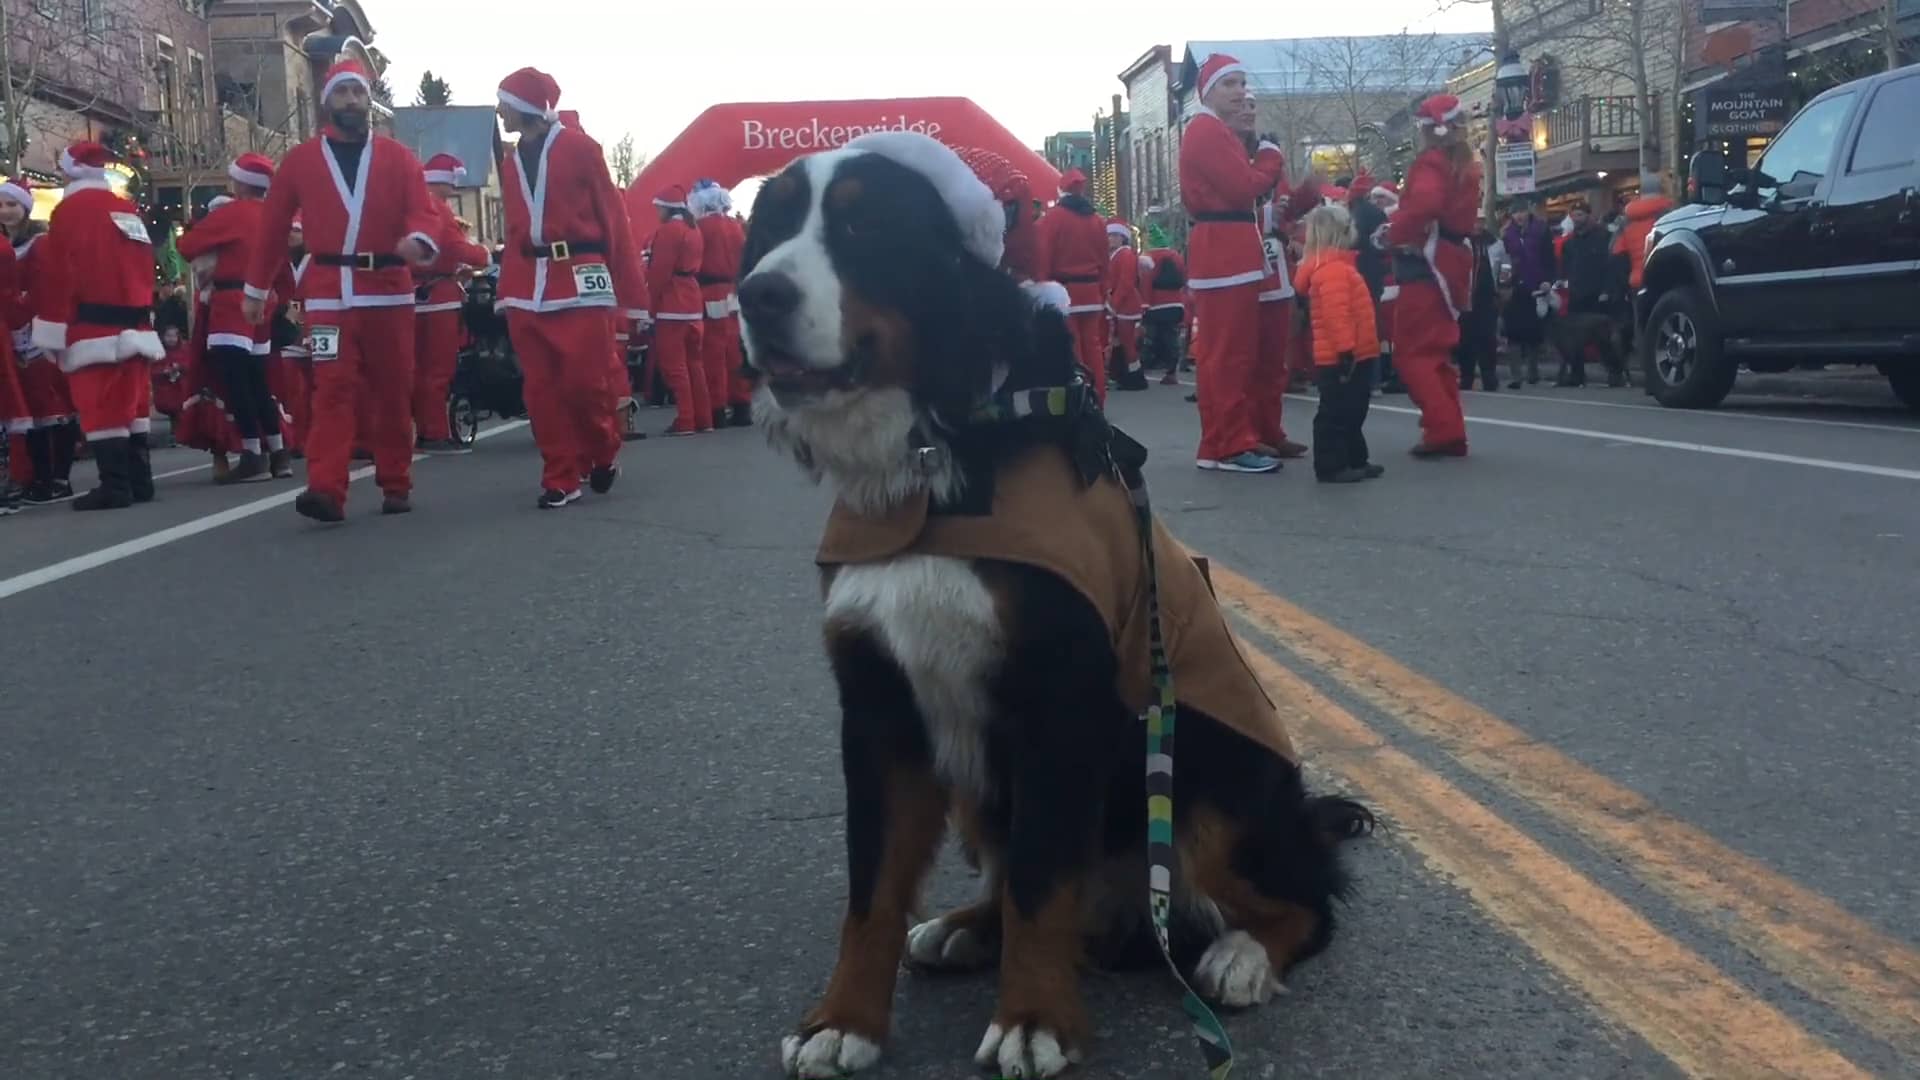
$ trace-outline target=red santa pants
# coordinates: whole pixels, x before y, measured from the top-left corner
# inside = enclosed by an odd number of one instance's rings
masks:
[[[1069,333],[1074,345],[1079,363],[1087,369],[1098,401],[1104,406],[1107,388],[1106,367],[1106,314],[1102,311],[1068,314],[1067,319]]]
[[[1259,334],[1256,358],[1257,368],[1253,376],[1256,399],[1255,427],[1261,443],[1276,449],[1287,440],[1282,421],[1284,397],[1290,385],[1290,344],[1294,307],[1293,298],[1263,301],[1259,304],[1258,325]]]
[[[270,392],[279,404],[283,414],[282,432],[287,450],[303,452],[311,421],[312,368],[306,357],[291,357],[275,352],[267,363],[267,379]]]
[[[68,390],[73,400],[85,438],[90,442],[147,433],[150,429],[151,395],[149,361],[138,357],[117,362],[94,364],[79,368],[67,375]]]
[[[1466,442],[1467,435],[1461,405],[1458,371],[1451,354],[1459,339],[1459,327],[1436,284],[1424,281],[1403,285],[1394,306],[1393,356],[1394,370],[1421,412],[1422,441],[1429,446]]]
[[[702,338],[703,367],[707,381],[709,402],[714,412],[724,409],[729,401],[733,373],[738,364],[735,358],[739,348],[739,325],[736,316],[730,314],[723,318],[709,318],[703,323]]]
[[[1139,341],[1140,320],[1136,318],[1130,320],[1115,316],[1111,324],[1111,344],[1118,349],[1123,373],[1134,370],[1140,366]]]
[[[37,427],[56,426],[72,418],[76,411],[69,390],[68,378],[53,360],[43,357],[29,362],[20,372],[21,388]]]
[[[1260,442],[1259,417],[1261,354],[1261,306],[1258,300],[1260,282],[1245,285],[1193,291],[1194,316],[1200,328],[1195,345],[1197,403],[1200,411],[1201,435],[1197,458],[1204,461],[1223,461],[1253,449]]]
[[[713,413],[708,384],[701,365],[703,319],[655,317],[653,347],[659,372],[676,401],[676,418],[669,431],[675,433],[711,430]]]
[[[579,489],[581,477],[596,467],[613,466],[622,442],[612,424],[617,388],[609,384],[609,355],[612,327],[605,309],[581,308],[544,312],[508,311],[509,332],[524,375],[524,396],[543,463],[542,489],[569,493]]]
[[[385,495],[404,496],[411,492],[412,400],[416,316],[410,304],[390,307],[363,307],[342,311],[307,311],[309,339],[328,327],[337,330],[337,357],[313,356],[312,424],[307,436],[308,490],[331,497],[344,509],[346,505],[350,458],[357,440],[373,454],[377,484]],[[359,430],[363,408],[367,430]]]
[[[412,394],[412,414],[417,437],[424,440],[444,440],[450,437],[448,394],[456,369],[461,327],[461,311],[456,309],[415,313],[415,369]]]

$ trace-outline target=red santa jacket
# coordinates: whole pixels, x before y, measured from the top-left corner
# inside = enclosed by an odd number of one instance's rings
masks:
[[[697,218],[696,225],[702,240],[701,269],[695,278],[701,289],[706,319],[725,319],[738,310],[735,281],[745,238],[743,227],[724,213],[715,213]]]
[[[27,235],[10,244],[16,261],[14,289],[2,308],[16,356],[21,363],[36,359],[52,359],[32,341],[32,326],[34,315],[32,297],[35,261],[34,256],[42,232],[40,223],[30,223]]]
[[[1032,269],[1035,280],[1057,282],[1065,287],[1069,297],[1068,315],[1105,312],[1104,289],[1108,259],[1107,236],[1103,219],[1081,195],[1067,195],[1047,211],[1036,226]]]
[[[1469,241],[1480,211],[1481,179],[1478,163],[1470,162],[1457,173],[1444,147],[1434,147],[1422,152],[1413,163],[1402,188],[1400,204],[1388,221],[1387,240],[1394,248],[1393,275],[1402,290],[1426,281],[1436,284],[1455,319],[1470,308],[1474,259]]]
[[[1197,291],[1259,283],[1268,275],[1261,230],[1255,216],[1255,202],[1281,181],[1286,165],[1277,145],[1262,140],[1251,163],[1242,140],[1215,113],[1203,108],[1186,124],[1180,148],[1179,174],[1183,206],[1192,223],[1188,244],[1189,285]]]
[[[1297,188],[1290,184],[1283,167],[1281,178],[1260,209],[1263,251],[1266,262],[1266,272],[1258,299],[1262,302],[1275,302],[1290,299],[1295,295],[1293,260],[1290,256],[1290,234],[1296,222],[1319,203],[1321,197],[1317,179],[1311,175]]]
[[[265,202],[260,230],[246,274],[245,296],[265,300],[285,258],[287,238],[295,214],[300,214],[311,262],[299,282],[297,295],[305,311],[316,313],[354,308],[411,306],[414,302],[411,270],[394,251],[406,238],[425,243],[437,257],[439,219],[419,161],[403,143],[374,133],[360,149],[351,186],[347,183],[338,158],[324,133],[293,148],[284,157]]]
[[[507,232],[496,308],[540,312],[589,307],[620,309],[627,319],[647,319],[646,284],[628,222],[598,144],[580,131],[557,122],[549,127],[539,152],[536,175],[528,177],[519,149],[505,156],[502,169]]]
[[[654,319],[670,321],[691,321],[703,319],[705,310],[697,275],[703,264],[703,240],[700,232],[683,218],[676,216],[662,223],[652,235],[647,264],[647,278]]]
[[[1109,259],[1106,281],[1107,310],[1119,320],[1132,322],[1141,318],[1144,307],[1142,294],[1143,258],[1129,245],[1123,245],[1112,253]]]
[[[248,324],[243,314],[245,276],[251,264],[254,244],[265,241],[259,227],[265,204],[259,199],[237,198],[214,209],[180,236],[176,246],[182,257],[192,262],[210,254],[216,259],[211,273],[202,283],[208,294],[207,347],[237,347],[254,351],[255,345],[267,342],[266,324]]]
[[[468,239],[449,203],[436,199],[440,227],[435,239],[439,252],[431,266],[413,268],[416,314],[458,310],[464,302],[465,292],[456,274],[463,267],[484,268],[490,264],[490,254],[486,248]]]
[[[1147,310],[1184,310],[1186,294],[1185,275],[1185,262],[1180,253],[1173,249],[1164,247],[1150,250],[1148,256],[1154,267],[1143,271],[1142,277]],[[1171,286],[1156,284],[1156,280],[1165,281],[1162,277],[1162,267],[1170,263],[1178,275],[1180,284]]]
[[[35,263],[33,343],[58,354],[62,369],[70,373],[83,367],[116,363],[136,358],[159,360],[165,353],[151,320],[155,263],[150,236],[135,204],[112,191],[105,180],[87,180],[71,183],[50,217],[48,232],[36,243]]]

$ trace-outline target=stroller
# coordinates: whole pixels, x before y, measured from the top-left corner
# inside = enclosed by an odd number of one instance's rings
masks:
[[[460,350],[448,402],[451,436],[462,445],[472,446],[482,420],[490,416],[509,420],[527,416],[522,389],[522,374],[511,346],[505,316],[494,309],[500,268],[497,263],[482,272],[476,273],[466,286],[462,317],[466,340]]]

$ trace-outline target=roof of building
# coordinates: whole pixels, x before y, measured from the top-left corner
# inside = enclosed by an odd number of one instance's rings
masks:
[[[1135,78],[1160,64],[1171,62],[1172,46],[1162,44],[1151,47],[1119,74],[1118,78],[1124,84],[1130,85]]]
[[[1256,95],[1268,95],[1351,92],[1355,90],[1410,93],[1440,86],[1463,56],[1486,45],[1484,34],[1431,34],[1410,32],[1370,36],[1188,42],[1176,77],[1183,89],[1191,85],[1202,62],[1219,51],[1238,59],[1248,72],[1249,85]]]
[[[439,153],[450,153],[460,159],[467,171],[460,187],[478,188],[487,187],[494,165],[494,147],[499,138],[495,110],[492,106],[446,106],[442,107],[401,107],[394,110],[393,137],[413,150],[422,162]]]

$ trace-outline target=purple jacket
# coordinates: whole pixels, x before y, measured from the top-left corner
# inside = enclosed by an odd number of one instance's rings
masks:
[[[1550,232],[1543,219],[1536,214],[1529,221],[1524,233],[1517,223],[1509,222],[1503,233],[1503,242],[1507,256],[1512,265],[1514,285],[1518,289],[1531,293],[1555,278],[1554,253]]]

